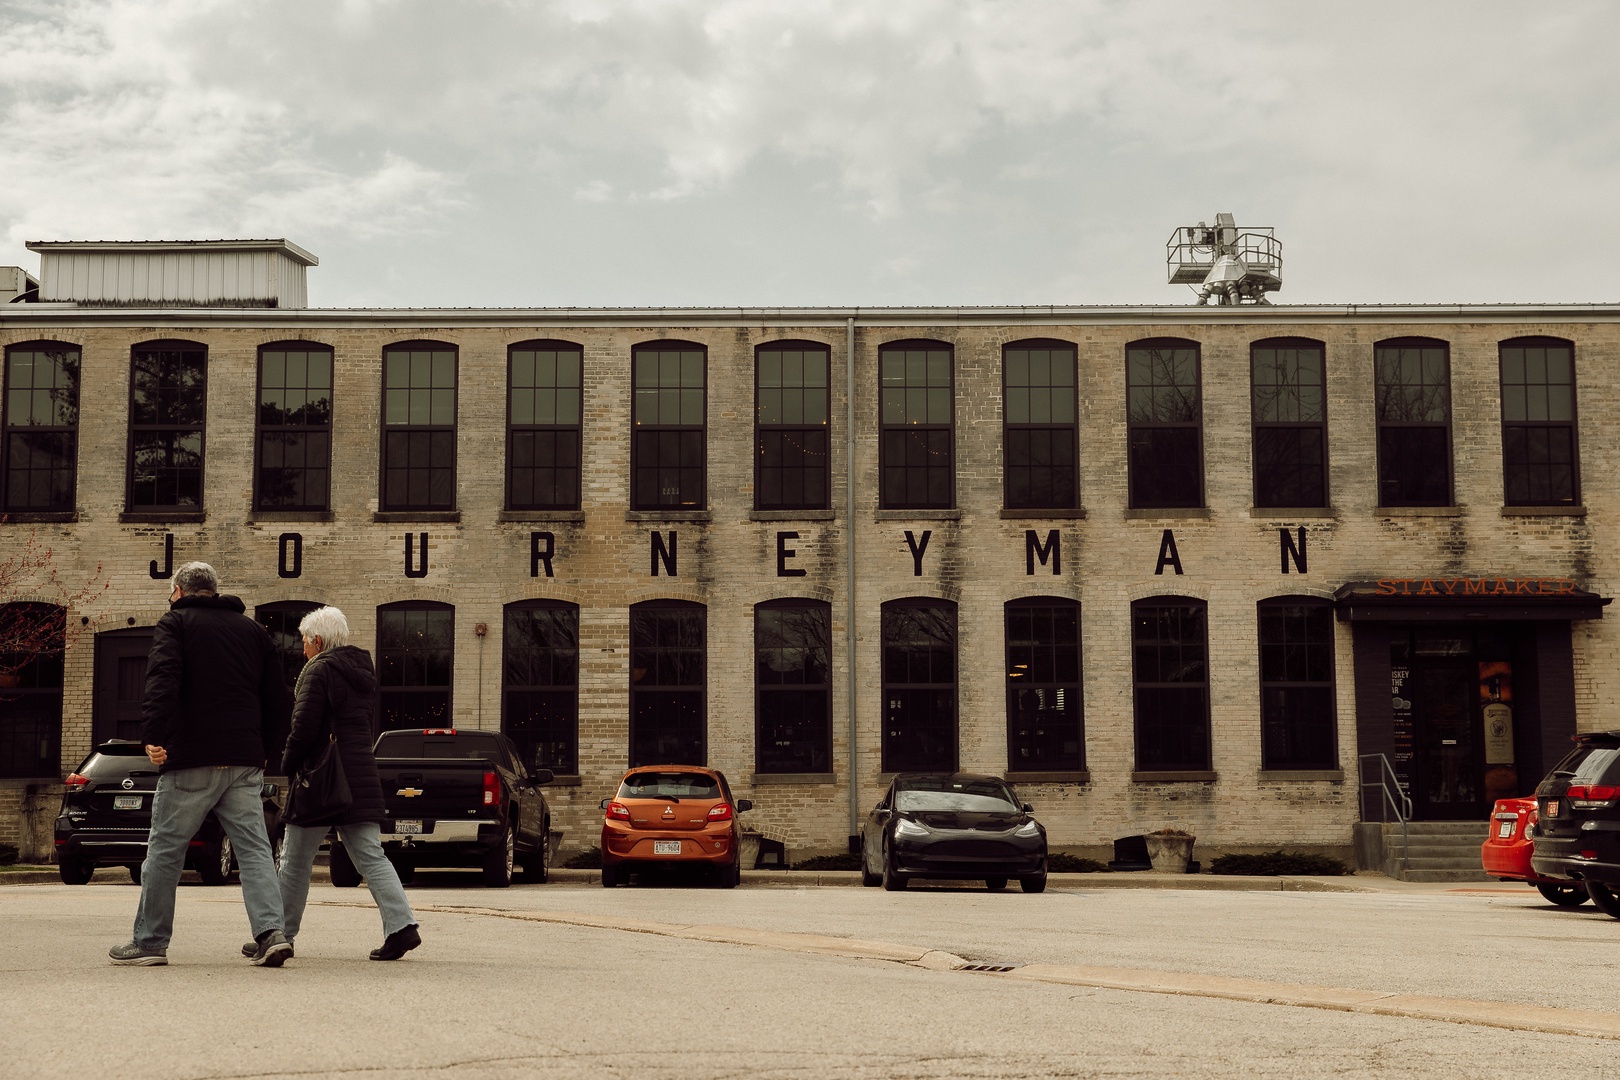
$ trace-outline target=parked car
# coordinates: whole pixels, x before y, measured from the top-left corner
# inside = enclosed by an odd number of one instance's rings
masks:
[[[418,867],[471,867],[481,869],[486,886],[505,887],[512,883],[515,867],[521,866],[527,881],[547,881],[551,851],[549,806],[540,788],[554,778],[549,769],[528,769],[507,737],[496,731],[447,729],[402,729],[382,732],[373,748],[388,814],[381,827],[382,847],[404,883],[410,881]],[[339,841],[330,845],[331,881],[337,887],[356,887],[362,879]]]
[[[1587,903],[1589,897],[1585,884],[1575,880],[1544,877],[1536,873],[1531,865],[1533,846],[1533,830],[1538,818],[1538,808],[1534,796],[1496,800],[1489,822],[1490,830],[1482,848],[1482,867],[1487,874],[1504,881],[1524,881],[1535,887],[1547,901],[1560,907],[1573,908]]]
[[[68,884],[87,884],[98,866],[121,865],[127,867],[132,880],[138,883],[147,848],[158,769],[148,761],[141,743],[125,740],[111,740],[96,747],[67,778],[61,810],[55,822],[55,847],[61,880]],[[186,866],[198,872],[206,885],[229,884],[237,868],[234,851],[216,816],[210,812],[189,845]],[[266,783],[261,790],[266,828],[278,859],[282,834],[278,786]]]
[[[1535,830],[1531,864],[1534,872],[1546,877],[1575,879],[1584,883],[1594,905],[1608,915],[1620,919],[1620,811],[1620,730],[1576,735],[1576,746],[1540,784],[1536,793],[1539,815]]]
[[[602,855],[601,883],[605,888],[627,883],[632,870],[669,864],[709,869],[720,888],[734,888],[741,880],[739,815],[753,808],[749,799],[734,799],[724,773],[700,766],[660,765],[630,769],[623,777],[613,798],[601,800],[604,816],[600,846]]]
[[[991,891],[1003,889],[1016,876],[1025,892],[1038,893],[1047,887],[1048,853],[1045,828],[1031,816],[1032,811],[1003,779],[980,774],[898,774],[861,829],[862,884],[894,891],[904,889],[911,878],[982,879]]]

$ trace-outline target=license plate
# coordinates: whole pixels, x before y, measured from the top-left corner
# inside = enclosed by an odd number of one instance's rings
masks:
[[[142,795],[114,795],[114,810],[139,810],[142,806]]]
[[[654,855],[680,855],[682,846],[681,841],[677,840],[671,840],[663,841],[655,840],[653,844]]]
[[[396,819],[394,822],[393,832],[397,834],[421,834],[423,831],[423,822],[420,820],[400,820]]]
[[[1551,817],[1557,817],[1559,814],[1559,809],[1560,805],[1557,799],[1547,801],[1545,812],[1546,816]]]
[[[1499,824],[1498,838],[1507,838],[1511,837],[1514,831],[1516,823],[1512,821],[1504,821]]]

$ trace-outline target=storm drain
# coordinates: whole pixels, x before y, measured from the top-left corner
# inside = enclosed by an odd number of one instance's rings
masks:
[[[1022,965],[1015,964],[981,963],[970,963],[957,967],[958,971],[999,973],[1010,972]]]

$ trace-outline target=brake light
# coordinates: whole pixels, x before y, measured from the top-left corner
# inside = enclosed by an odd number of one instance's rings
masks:
[[[1583,808],[1600,808],[1613,806],[1617,798],[1620,798],[1620,787],[1605,785],[1572,785],[1566,793],[1572,807]]]
[[[69,788],[77,788],[85,786],[90,783],[90,779],[80,774],[72,773],[65,778],[65,785]]]
[[[422,733],[425,735],[446,735],[453,736],[457,734],[456,729],[451,728],[447,729],[424,729]]]
[[[483,777],[483,806],[495,806],[499,801],[501,792],[496,771],[486,770]]]
[[[733,816],[732,807],[727,803],[723,802],[712,807],[708,813],[708,820],[712,822],[730,820]]]
[[[618,820],[629,822],[631,819],[630,813],[627,807],[616,801],[610,801],[606,811],[606,818],[612,820]]]

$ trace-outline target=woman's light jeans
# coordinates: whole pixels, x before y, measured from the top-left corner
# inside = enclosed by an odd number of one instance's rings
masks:
[[[356,869],[364,878],[381,915],[385,936],[417,923],[396,871],[382,850],[378,822],[335,826],[345,850]],[[279,871],[279,884],[284,921],[283,932],[290,941],[297,936],[308,897],[312,867],[322,841],[332,827],[325,825],[305,827],[287,824]]]

